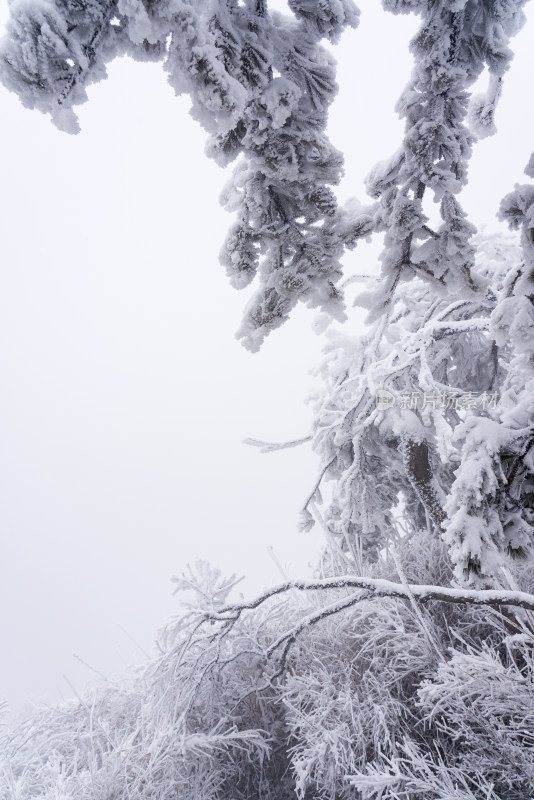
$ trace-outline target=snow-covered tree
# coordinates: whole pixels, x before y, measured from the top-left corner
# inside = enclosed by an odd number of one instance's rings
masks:
[[[329,335],[310,439],[320,461],[318,479],[304,505],[302,525],[321,525],[327,542],[315,580],[281,586],[248,603],[226,602],[232,584],[206,568],[179,579],[179,587],[201,598],[188,615],[170,624],[160,643],[160,654],[130,685],[97,687],[77,702],[39,713],[3,736],[5,759],[0,786],[6,798],[236,798],[263,797],[510,799],[531,797],[534,772],[533,552],[534,516],[534,186],[521,184],[503,199],[500,214],[513,233],[482,237],[468,220],[459,199],[476,139],[495,133],[494,114],[512,61],[511,40],[524,23],[523,0],[382,0],[387,12],[418,14],[421,25],[411,44],[415,68],[396,108],[406,124],[398,152],[371,170],[367,182],[370,201],[339,204],[333,188],[341,176],[342,158],[326,137],[327,111],[336,91],[334,62],[322,39],[335,43],[346,26],[356,27],[359,13],[350,0],[289,0],[287,15],[270,9],[266,0],[16,0],[0,51],[0,77],[28,105],[49,114],[60,129],[77,131],[74,107],[86,99],[85,86],[105,76],[105,63],[119,55],[162,61],[174,90],[192,97],[192,114],[210,134],[206,152],[222,165],[239,159],[222,201],[236,216],[220,257],[235,288],[257,282],[238,335],[254,351],[301,300],[339,323],[346,319],[345,294],[365,279],[353,313],[367,313],[366,333],[355,338],[334,325]],[[370,235],[383,239],[381,261],[342,281],[342,255]],[[487,75],[487,94],[472,95],[480,76]],[[534,155],[525,172],[534,179]]]

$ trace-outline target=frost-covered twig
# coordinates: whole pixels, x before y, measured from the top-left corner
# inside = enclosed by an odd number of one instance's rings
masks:
[[[348,575],[332,579],[328,578],[305,581],[291,581],[269,589],[251,601],[229,605],[217,611],[206,614],[206,619],[221,620],[238,619],[244,611],[255,609],[268,600],[280,594],[295,590],[303,591],[341,589],[357,589],[369,591],[372,598],[385,597],[395,597],[410,600],[412,596],[421,602],[436,601],[455,604],[467,604],[490,607],[501,605],[517,607],[530,611],[534,611],[534,594],[519,591],[497,590],[474,590],[434,585],[402,584],[383,579]],[[359,601],[359,595],[354,595],[353,604]]]
[[[313,436],[311,434],[301,438],[281,443],[264,442],[266,441],[259,440],[252,438],[247,438],[243,440],[243,443],[260,449],[260,452],[265,453],[273,452],[285,449],[296,447],[312,440]]]

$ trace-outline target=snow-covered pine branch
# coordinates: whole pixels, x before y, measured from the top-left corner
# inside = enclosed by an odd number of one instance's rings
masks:
[[[328,312],[339,320],[345,319],[342,292],[338,287],[345,235],[354,241],[369,232],[370,224],[364,213],[359,228],[352,223],[350,233],[341,231],[335,195],[330,187],[341,179],[342,158],[325,135],[328,108],[337,92],[334,61],[320,40],[337,41],[344,27],[357,25],[358,13],[351,0],[317,4],[294,0],[290,5],[293,17],[269,11],[267,2],[255,0],[240,3],[229,0],[163,0],[145,3],[140,0],[91,0],[84,4],[68,0],[29,0],[13,5],[7,34],[0,48],[0,80],[18,95],[25,105],[51,114],[53,121],[66,131],[79,130],[73,107],[87,99],[86,86],[106,76],[106,62],[125,53],[139,60],[161,60],[175,93],[191,95],[192,114],[211,135],[205,151],[223,167],[240,156],[234,175],[222,194],[222,204],[237,215],[220,256],[234,287],[242,288],[256,278],[259,288],[247,306],[239,334],[248,348],[257,350],[266,334],[283,323],[299,300]]]

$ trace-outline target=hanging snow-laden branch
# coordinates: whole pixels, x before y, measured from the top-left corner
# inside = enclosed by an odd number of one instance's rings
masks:
[[[267,2],[216,0],[161,0],[157,3],[135,0],[91,0],[80,4],[59,0],[30,0],[12,5],[6,36],[0,46],[0,80],[28,106],[50,114],[58,127],[71,132],[79,130],[73,106],[87,100],[86,86],[106,76],[106,63],[125,53],[139,60],[161,60],[175,93],[191,95],[193,115],[210,134],[206,152],[223,167],[241,156],[220,201],[237,216],[220,255],[233,287],[243,288],[256,279],[257,291],[248,303],[239,335],[248,348],[257,350],[268,333],[282,324],[299,301],[323,310],[338,320],[345,319],[342,291],[338,286],[342,273],[340,260],[347,241],[353,246],[372,230],[372,218],[362,207],[356,217],[339,210],[332,187],[342,176],[342,157],[325,135],[328,109],[336,93],[335,62],[320,40],[337,41],[345,27],[356,27],[359,13],[351,0],[340,0],[333,5],[291,1],[292,16],[270,12]]]

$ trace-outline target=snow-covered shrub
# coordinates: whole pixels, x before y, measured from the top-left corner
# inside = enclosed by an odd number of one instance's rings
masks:
[[[181,588],[196,586],[202,598],[195,609],[170,623],[159,641],[160,653],[127,685],[100,684],[86,691],[81,699],[34,712],[1,737],[0,796],[20,800],[92,800],[96,798],[239,800],[247,798],[352,798],[356,790],[364,797],[461,800],[528,798],[534,769],[532,726],[534,710],[533,638],[527,611],[503,617],[502,609],[457,602],[452,591],[449,602],[405,596],[377,596],[331,575],[272,591],[250,603],[223,604],[229,583],[204,570],[204,578],[181,580]],[[435,586],[450,570],[445,548],[426,532],[400,544],[394,558],[384,558],[368,569],[379,590],[390,585],[406,590],[416,579]],[[528,585],[533,576],[524,569],[518,579]]]

